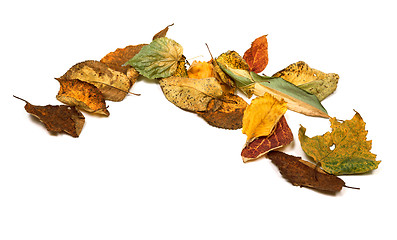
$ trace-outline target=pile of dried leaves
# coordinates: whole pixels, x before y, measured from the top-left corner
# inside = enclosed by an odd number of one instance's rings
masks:
[[[376,161],[376,155],[370,152],[372,142],[366,140],[365,122],[357,112],[351,120],[341,121],[329,116],[321,101],[335,91],[339,78],[334,72],[328,74],[312,68],[302,61],[292,64],[270,77],[260,74],[268,65],[268,44],[266,34],[253,41],[250,48],[241,57],[236,51],[228,51],[206,62],[188,62],[183,54],[183,49],[180,44],[166,36],[170,25],[154,36],[151,43],[147,44],[132,45],[117,49],[103,57],[100,61],[91,60],[78,63],[70,68],[64,75],[59,77],[60,89],[56,98],[66,105],[54,106],[36,106],[18,97],[26,103],[25,108],[27,112],[39,118],[50,132],[65,132],[77,138],[82,130],[85,119],[80,110],[95,114],[110,116],[105,101],[121,101],[129,94],[130,89],[140,76],[157,80],[167,100],[182,109],[197,114],[213,126],[225,129],[241,129],[248,136],[241,153],[244,162],[253,161],[265,155],[278,167],[282,175],[294,185],[310,187],[323,191],[335,192],[340,191],[346,184],[335,175],[364,173],[377,168],[380,161]],[[306,129],[302,125],[299,131],[299,138],[302,148],[314,163],[274,150],[290,144],[294,139],[284,114],[288,109],[308,116],[330,118],[332,131],[321,136],[309,137],[305,135]],[[249,98],[256,96],[249,104],[236,93],[238,89]]]

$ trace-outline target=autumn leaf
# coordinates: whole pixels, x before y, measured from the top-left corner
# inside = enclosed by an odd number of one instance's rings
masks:
[[[213,65],[211,63],[199,61],[193,61],[188,70],[187,69],[188,77],[191,78],[200,79],[212,77],[215,77],[215,74]]]
[[[179,77],[186,78],[188,77],[188,73],[186,67],[186,58],[183,54],[180,61],[179,59],[178,65],[177,63],[177,68],[173,75],[171,76],[175,77]]]
[[[344,181],[336,176],[326,173],[320,169],[314,164],[303,160],[299,157],[292,156],[284,153],[276,151],[272,151],[267,154],[268,158],[278,167],[280,172],[283,177],[296,186],[303,186],[312,188],[323,191],[332,192],[336,192],[341,191],[342,187],[346,187]]]
[[[129,65],[124,65],[125,63],[139,53],[143,46],[145,46],[148,44],[140,44],[138,45],[130,45],[123,48],[118,48],[113,52],[111,52],[104,56],[104,57],[99,61],[104,63],[108,66],[114,70],[121,72],[125,74],[131,69],[134,69]],[[132,86],[134,84],[135,80],[132,82]]]
[[[278,121],[278,122],[274,131],[271,135],[259,137],[254,140],[246,145],[243,149],[241,153],[242,158],[244,162],[255,160],[259,158],[269,152],[287,145],[292,142],[293,138],[292,132],[290,129],[284,116]]]
[[[181,59],[183,54],[183,50],[182,46],[173,40],[166,37],[161,37],[154,40],[148,45],[142,47],[141,51],[133,57],[133,58],[126,62],[126,64],[130,65],[136,69],[140,74],[146,77],[151,79],[160,78],[164,78],[172,76],[176,71],[178,67],[178,64]]]
[[[130,79],[128,78],[126,74],[114,70],[110,68],[105,64],[101,62],[97,61],[89,60],[76,64],[69,69],[61,78],[64,79],[78,79],[85,82],[91,83],[99,89],[106,100],[117,101],[122,101],[129,92],[131,85]]]
[[[101,92],[98,88],[91,84],[77,79],[66,79],[58,78],[60,85],[60,89],[56,97],[60,101],[70,106],[75,106],[83,110],[88,112],[93,113],[109,116],[105,101]]]
[[[249,66],[249,70],[258,73],[262,72],[266,67],[268,63],[268,49],[267,34],[256,39],[252,42],[251,47],[245,52],[243,57],[246,62],[247,62]]]
[[[70,135],[74,137],[78,137],[81,132],[85,122],[85,119],[82,113],[73,106],[61,105],[55,105],[38,106],[30,104],[29,102],[21,98],[14,96],[14,97],[23,101],[26,103],[25,108],[26,111],[37,118],[45,125],[46,129],[50,132],[56,133],[65,132]]]
[[[302,148],[307,155],[313,158],[316,163],[320,164],[323,169],[328,173],[336,175],[347,174],[355,174],[367,172],[377,168],[380,162],[375,160],[376,159],[376,155],[370,152],[372,145],[372,141],[367,141],[366,138],[367,132],[365,129],[365,123],[357,111],[352,119],[340,122],[335,118],[330,118],[332,132],[328,132],[321,136],[317,136],[310,138],[305,135],[307,129],[301,126],[299,130],[299,138]]]
[[[242,69],[235,69],[221,63],[218,63],[222,70],[235,80],[237,87],[249,97],[250,97],[254,94],[260,96],[266,93],[270,93],[278,99],[284,99],[287,103],[287,109],[310,116],[315,116],[328,118],[329,117],[327,112],[315,95],[311,94],[289,82],[281,78],[277,78],[258,75],[259,74]]]
[[[214,78],[196,79],[176,77],[170,77],[166,78],[160,79],[159,83],[166,98],[175,105],[185,110],[196,112],[199,111],[206,111],[209,103],[212,99],[221,97],[223,93],[220,83]]]
[[[154,35],[152,40],[154,40],[158,38],[165,37],[169,29],[169,27],[173,26],[175,24],[171,24],[169,25],[163,29],[159,32]]]
[[[264,95],[256,98],[252,100],[250,104],[246,109],[244,113],[243,119],[243,123],[242,132],[247,135],[247,143],[250,142],[259,137],[266,136],[270,135],[273,131],[277,123],[287,110],[286,103],[282,100],[278,100],[269,94],[265,93]]]
[[[244,111],[248,105],[242,98],[237,95],[228,94],[221,97],[223,98],[217,99],[215,98],[209,102],[207,111],[201,112],[197,112],[209,125],[220,128],[232,130],[242,128],[242,122]]]
[[[339,75],[334,73],[329,73],[327,74],[318,70],[311,68],[303,61],[298,62],[290,65],[286,68],[274,74],[273,77],[280,77],[287,81],[288,81],[302,89],[317,96],[317,98],[321,101],[331,94],[336,90],[338,81],[339,79]]]

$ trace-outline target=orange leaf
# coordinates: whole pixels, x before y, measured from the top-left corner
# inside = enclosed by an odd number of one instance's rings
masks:
[[[100,90],[92,84],[75,79],[66,79],[58,78],[60,85],[60,89],[56,98],[60,101],[66,104],[71,106],[75,106],[88,112],[100,114],[104,115],[109,116],[109,112],[106,108],[105,100]]]
[[[264,35],[254,40],[251,45],[251,48],[246,51],[243,56],[244,60],[248,63],[250,70],[256,73],[259,73],[263,71],[266,67],[268,63],[268,48],[267,35]]]

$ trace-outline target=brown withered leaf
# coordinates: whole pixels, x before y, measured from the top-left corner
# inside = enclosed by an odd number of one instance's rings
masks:
[[[277,124],[274,132],[269,136],[260,137],[249,143],[244,147],[241,153],[242,158],[244,162],[255,160],[259,158],[265,154],[271,151],[282,147],[287,145],[292,142],[293,138],[293,134],[289,127],[285,118],[285,116],[282,116]]]
[[[14,96],[14,97],[23,101],[26,103],[25,110],[32,115],[38,118],[45,126],[48,131],[56,133],[65,132],[70,135],[74,137],[78,137],[81,132],[85,122],[85,119],[82,113],[73,106],[61,105],[55,105],[38,106],[30,104],[29,102],[21,98]]]
[[[106,107],[105,99],[99,89],[93,85],[89,83],[75,79],[65,79],[57,78],[60,84],[60,89],[56,97],[60,101],[70,106],[75,106],[83,110],[88,112],[93,113],[109,116],[109,113]]]
[[[221,128],[228,129],[232,130],[242,128],[242,122],[244,111],[248,105],[245,100],[240,97],[236,95],[231,94],[227,94],[220,99],[214,99],[209,102],[208,106],[208,110],[204,112],[197,112],[209,125]]]
[[[266,67],[268,63],[268,49],[267,34],[256,39],[252,42],[251,47],[245,52],[243,57],[246,62],[248,63],[250,70],[256,73],[259,73],[263,71]]]
[[[148,44],[140,44],[138,45],[130,45],[123,48],[118,48],[113,52],[111,52],[104,56],[104,57],[99,61],[104,63],[114,70],[121,72],[125,74],[129,75],[128,72],[130,71],[134,72],[138,73],[137,72],[132,66],[128,65],[123,66],[127,61],[134,57],[142,48],[144,46]],[[133,85],[138,77],[139,75],[140,74],[135,75],[137,74],[132,75],[130,74],[131,85]],[[135,76],[136,75],[135,79],[131,76]]]
[[[166,27],[162,30],[154,35],[152,40],[154,40],[158,38],[165,37],[169,29],[169,27],[175,25],[173,24],[175,23],[171,24]]]
[[[285,178],[295,186],[303,186],[312,188],[323,191],[332,192],[337,192],[341,190],[345,186],[345,182],[341,179],[336,176],[326,173],[319,168],[314,164],[303,160],[299,157],[292,156],[281,152],[276,151],[272,151],[267,154],[268,158],[278,167],[281,174]]]
[[[99,89],[106,100],[117,101],[122,101],[126,96],[129,92],[131,85],[130,79],[128,78],[126,74],[114,70],[110,68],[105,64],[101,62],[92,60],[82,62],[78,63],[71,67],[61,78],[64,79],[78,79],[82,81],[90,83],[94,85]]]

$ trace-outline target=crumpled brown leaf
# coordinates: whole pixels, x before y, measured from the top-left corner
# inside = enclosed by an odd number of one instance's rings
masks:
[[[106,100],[117,101],[122,101],[126,96],[129,92],[131,85],[130,79],[128,78],[126,74],[114,70],[110,68],[105,64],[101,62],[92,60],[82,62],[78,63],[71,67],[61,78],[64,79],[78,79],[82,81],[90,83],[94,85],[101,91],[103,95]]]
[[[26,111],[39,119],[45,126],[48,131],[56,133],[65,132],[70,135],[74,137],[79,137],[85,122],[85,119],[82,113],[73,106],[61,105],[55,105],[38,106],[30,104],[29,102],[21,98],[14,96],[14,97],[23,101],[26,103],[25,108]]]
[[[327,173],[323,171],[314,164],[303,160],[299,157],[292,156],[281,152],[276,151],[272,151],[267,154],[267,156],[279,169],[283,177],[296,186],[303,186],[312,188],[323,191],[332,192],[337,192],[341,190],[345,186],[345,182],[341,179],[336,176]]]
[[[256,73],[259,73],[263,71],[266,67],[268,63],[268,48],[267,35],[265,35],[258,38],[253,41],[250,48],[245,52],[243,57],[246,62],[248,63],[250,70]]]
[[[236,95],[231,94],[227,94],[219,99],[214,99],[209,102],[208,106],[208,110],[204,112],[197,112],[209,125],[225,129],[229,129],[232,130],[242,128],[242,122],[244,111],[248,105],[245,100],[240,97]]]
[[[269,152],[287,145],[293,141],[293,136],[292,132],[289,127],[284,115],[278,122],[274,131],[271,135],[267,136],[259,137],[254,140],[246,145],[243,149],[241,153],[242,158],[244,162],[255,160],[259,158]]]
[[[107,110],[105,100],[100,90],[95,86],[89,83],[75,79],[65,79],[59,78],[57,79],[60,84],[60,89],[56,97],[60,101],[70,106],[75,106],[83,110],[88,112],[93,113],[109,116],[109,111]]]
[[[173,26],[174,24],[175,23],[171,24],[166,27],[162,30],[154,35],[152,40],[154,40],[158,38],[165,37],[169,29],[169,27]]]

